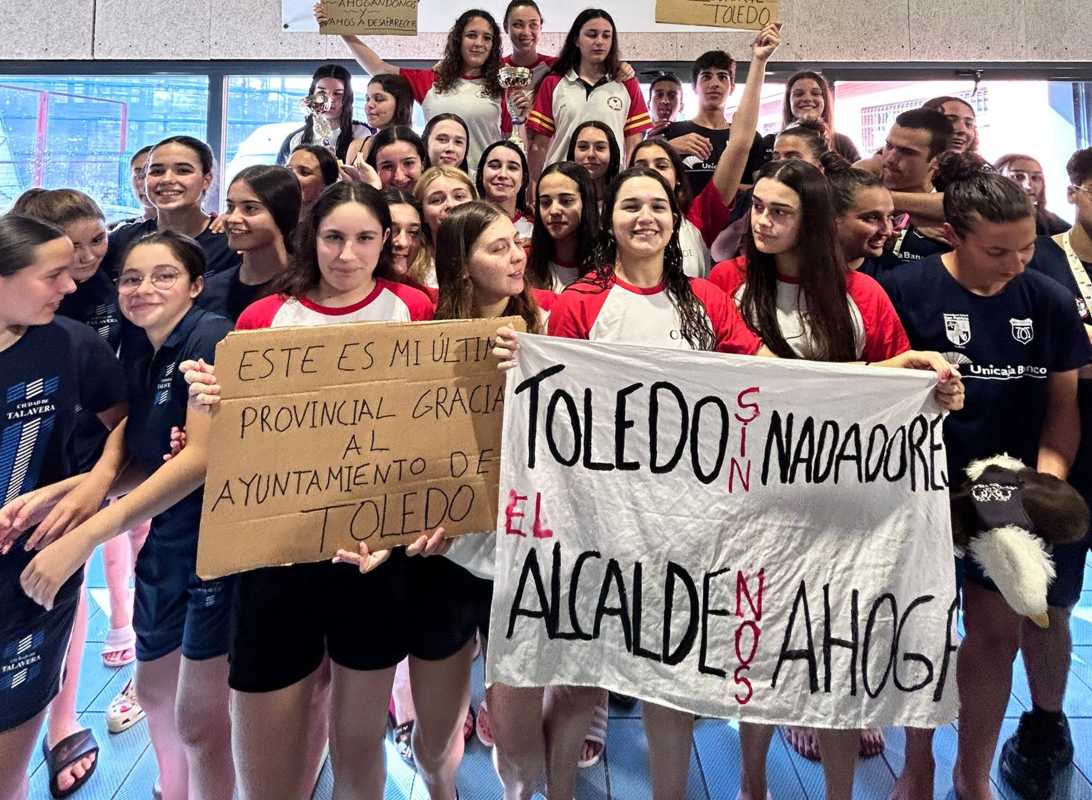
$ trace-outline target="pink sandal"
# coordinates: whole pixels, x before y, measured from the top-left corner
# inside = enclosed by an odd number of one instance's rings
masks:
[[[595,754],[587,759],[578,761],[578,768],[585,769],[596,766],[600,761],[604,752],[608,725],[608,697],[604,691],[602,701],[597,704],[585,736],[585,743],[591,743],[599,747],[593,749]]]
[[[112,628],[107,633],[101,653],[103,662],[106,667],[111,669],[123,667],[135,661],[135,650],[136,638],[134,628],[130,625],[125,627],[116,629]]]

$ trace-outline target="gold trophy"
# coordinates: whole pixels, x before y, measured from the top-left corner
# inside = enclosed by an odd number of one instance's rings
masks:
[[[505,91],[505,98],[512,123],[513,131],[508,139],[523,148],[523,141],[516,129],[526,123],[526,116],[522,116],[513,101],[516,92],[524,92],[532,85],[533,73],[529,68],[517,66],[506,65],[501,67],[498,73],[499,83]]]
[[[300,100],[300,108],[313,118],[312,129],[315,136],[324,146],[328,148],[334,145],[332,138],[333,129],[325,115],[332,106],[332,98],[323,89],[318,89],[312,94]]]

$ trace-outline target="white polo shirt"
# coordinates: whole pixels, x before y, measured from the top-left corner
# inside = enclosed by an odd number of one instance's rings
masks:
[[[634,78],[621,82],[606,77],[592,87],[578,76],[573,69],[563,76],[552,72],[545,77],[537,90],[535,102],[527,123],[528,131],[551,138],[544,166],[565,159],[572,134],[584,122],[595,120],[603,121],[612,130],[620,149],[624,150],[624,140],[628,136],[642,133],[651,127],[651,120],[638,81]]]
[[[469,136],[467,159],[471,171],[476,170],[481,154],[488,145],[506,137],[511,131],[511,122],[503,96],[492,98],[485,94],[482,78],[460,78],[448,91],[441,93],[435,89],[436,73],[431,69],[418,69],[402,68],[399,73],[409,81],[415,98],[422,108],[426,122],[440,113],[452,113],[458,115],[467,125]]]

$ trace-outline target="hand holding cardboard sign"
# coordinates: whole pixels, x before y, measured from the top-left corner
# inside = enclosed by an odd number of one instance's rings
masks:
[[[497,330],[492,354],[500,360],[498,368],[502,370],[510,369],[518,364],[518,347],[517,332],[510,327],[504,326]]]
[[[379,566],[389,558],[391,550],[382,550],[375,553],[371,553],[365,542],[360,542],[356,553],[349,550],[339,549],[332,559],[333,564],[351,564],[357,566],[361,574],[366,574]]]
[[[189,398],[192,405],[210,410],[220,402],[220,386],[216,379],[214,365],[210,365],[201,359],[197,361],[187,360],[180,363],[179,368],[183,373],[184,379],[189,386]]]

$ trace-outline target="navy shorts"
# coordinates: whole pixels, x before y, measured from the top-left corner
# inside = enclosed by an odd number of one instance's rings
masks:
[[[154,532],[140,551],[135,569],[136,579],[133,625],[137,636],[136,655],[139,661],[146,662],[158,659],[181,647],[182,655],[191,660],[203,660],[225,655],[229,648],[232,597],[236,580],[234,576],[208,581],[196,577],[192,555],[182,554],[171,548],[164,548],[153,541]]]
[[[29,599],[19,585],[19,575],[36,553],[22,551],[24,538],[16,542],[9,554],[0,557],[0,733],[10,730],[34,718],[46,708],[59,691],[68,647],[79,599],[84,570],[79,570],[62,586],[51,610],[47,611]]]
[[[286,688],[314,672],[327,654],[334,663],[351,670],[366,671],[392,668],[409,655],[437,661],[454,655],[473,635],[475,620],[468,606],[453,601],[465,590],[462,576],[443,567],[443,561],[462,573],[462,569],[442,558],[408,558],[400,547],[379,567],[363,576],[354,566],[325,562],[259,569],[240,575],[231,642],[229,685],[238,692],[265,692]]]
[[[1083,586],[1084,569],[1092,538],[1092,533],[1079,542],[1054,547],[1051,554],[1057,576],[1048,588],[1047,603],[1049,607],[1069,609],[1078,603]],[[961,587],[964,579],[991,591],[998,592],[996,585],[984,575],[979,565],[969,554],[957,561],[956,573]]]

